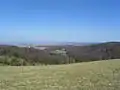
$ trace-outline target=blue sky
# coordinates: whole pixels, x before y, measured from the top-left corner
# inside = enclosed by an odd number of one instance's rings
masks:
[[[52,42],[56,41],[61,42],[67,41],[70,42],[91,42],[112,41],[120,41],[120,1],[118,0],[0,0],[0,41],[3,42],[32,42],[48,42],[52,41]]]

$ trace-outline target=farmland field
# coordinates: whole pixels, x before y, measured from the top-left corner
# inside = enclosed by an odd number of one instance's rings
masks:
[[[81,63],[65,65],[57,65],[39,66],[20,66],[0,66],[0,90],[120,90],[120,60],[110,60],[106,61],[99,61],[93,62]]]

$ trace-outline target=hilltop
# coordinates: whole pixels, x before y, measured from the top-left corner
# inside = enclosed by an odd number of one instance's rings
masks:
[[[65,65],[60,65],[34,66],[29,66],[15,67],[17,66],[11,67],[12,66],[7,67],[1,66],[0,69],[0,90],[120,90],[120,67],[120,60],[110,60],[108,61],[99,61],[93,62],[81,63]]]
[[[119,59],[120,57],[120,42],[108,42],[106,43],[94,44],[82,46],[66,45],[47,46],[28,46],[24,47],[7,45],[0,45],[0,55],[2,58],[0,59],[0,63],[16,65],[28,65],[45,64],[65,64],[81,62],[95,61],[102,60],[115,59]],[[7,60],[8,59],[10,60]],[[11,63],[12,62],[14,63]]]

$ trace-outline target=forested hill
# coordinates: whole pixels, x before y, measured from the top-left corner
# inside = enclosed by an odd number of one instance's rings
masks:
[[[28,65],[45,64],[63,64],[79,62],[95,61],[99,60],[116,59],[120,58],[120,42],[107,42],[109,43],[104,43],[92,45],[84,46],[77,46],[69,45],[57,46],[33,47],[22,47],[7,45],[0,45],[0,64],[9,65]]]

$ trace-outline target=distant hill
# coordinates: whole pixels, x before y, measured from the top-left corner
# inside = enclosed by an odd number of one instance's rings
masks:
[[[116,59],[120,59],[120,42],[109,42],[105,43],[96,44],[82,45],[84,46],[76,45],[62,45],[40,46],[28,46],[24,47],[11,45],[0,45],[0,56],[6,56],[10,58],[13,57],[17,58],[21,60],[22,59],[26,62],[24,63],[29,63],[30,65],[38,63],[47,64],[62,64],[78,62],[82,62],[95,61],[99,60]],[[55,54],[56,53],[58,54]]]
[[[67,45],[78,46],[82,46],[87,45],[96,44],[98,43],[94,43],[90,42],[92,43],[87,42],[89,43],[85,42],[53,42],[49,43],[42,43],[36,46],[63,46]]]

